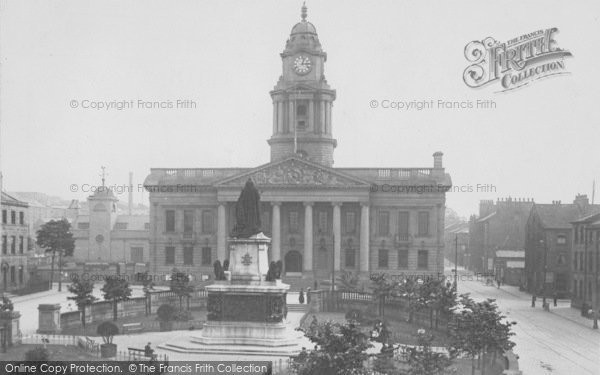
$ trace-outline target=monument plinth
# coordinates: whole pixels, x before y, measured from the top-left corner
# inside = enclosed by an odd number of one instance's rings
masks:
[[[238,200],[236,208],[236,224],[229,240],[229,266],[227,280],[219,280],[205,288],[207,292],[207,319],[200,336],[192,338],[192,342],[203,344],[226,345],[252,345],[272,347],[296,345],[297,339],[286,330],[285,317],[287,313],[286,298],[289,285],[283,283],[275,277],[274,262],[269,270],[268,251],[271,240],[260,231],[260,197],[252,181],[248,180]]]

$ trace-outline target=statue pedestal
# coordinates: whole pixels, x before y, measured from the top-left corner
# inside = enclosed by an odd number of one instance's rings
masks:
[[[249,238],[237,239],[233,239],[229,240],[229,270],[231,273],[231,281],[234,282],[240,281],[244,282],[251,281],[260,281],[264,280],[267,273],[269,265],[268,258],[268,247],[271,240],[262,233],[258,234]]]

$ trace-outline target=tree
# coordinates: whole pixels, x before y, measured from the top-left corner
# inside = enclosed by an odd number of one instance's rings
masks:
[[[337,278],[338,283],[339,287],[339,290],[346,291],[358,291],[359,277],[358,273],[354,273],[350,271],[343,270]]]
[[[370,279],[372,284],[371,288],[377,304],[378,304],[379,313],[380,317],[385,315],[384,307],[386,298],[394,294],[398,287],[398,283],[393,281],[387,280],[385,272],[380,274],[371,274]]]
[[[116,321],[117,319],[117,306],[118,302],[128,300],[131,295],[131,289],[128,282],[124,279],[119,277],[107,277],[104,285],[102,289],[103,295],[105,300],[113,302],[113,320]]]
[[[62,278],[60,275],[62,272],[62,256],[72,256],[75,247],[75,243],[71,231],[71,226],[67,219],[62,219],[60,220],[52,220],[42,225],[41,227],[37,232],[37,245],[44,249],[46,253],[51,253],[52,257],[51,266],[51,274],[50,283],[53,284],[55,257],[57,252],[59,255],[59,286],[58,290],[61,291],[62,285]]]
[[[81,312],[83,330],[85,335],[85,307],[90,305],[98,299],[93,295],[94,284],[93,281],[76,278],[68,287],[68,291],[74,295],[66,298],[69,300],[73,300],[77,304],[78,308]]]
[[[106,344],[112,344],[113,342],[113,337],[119,333],[118,327],[113,323],[109,321],[105,321],[105,322],[100,323],[97,328],[97,334],[101,336],[103,338],[103,342]]]
[[[0,312],[6,312],[4,311],[11,312],[12,312],[14,308],[12,301],[6,296],[2,296],[2,300],[0,304]]]
[[[445,369],[452,364],[452,362],[448,355],[444,353],[434,352],[432,349],[432,343],[434,339],[434,336],[425,332],[425,330],[421,329],[417,332],[418,346],[408,346],[404,349],[408,358],[407,361],[409,368],[405,375],[437,375],[444,374]]]
[[[460,302],[461,309],[450,324],[450,350],[453,355],[461,354],[465,354],[470,356],[472,360],[472,374],[475,374],[475,362],[476,358],[479,365],[483,362],[482,371],[482,375],[485,373],[486,359],[486,355],[491,352],[495,355],[500,351],[510,350],[516,344],[509,339],[514,335],[510,328],[517,323],[505,321],[506,317],[499,312],[494,299],[488,299],[481,302],[476,302],[471,299],[468,294],[462,294]]]
[[[350,321],[344,324],[329,321],[324,323],[319,323],[304,332],[306,337],[315,344],[314,350],[303,349],[300,353],[292,358],[292,367],[297,375],[335,375],[368,374],[362,363],[370,356],[365,351],[372,346],[367,335],[363,333],[356,322]]]
[[[170,291],[177,295],[179,299],[179,314],[182,318],[183,310],[183,306],[182,302],[184,297],[190,297],[194,289],[190,284],[190,278],[188,274],[174,270],[171,276],[170,285]]]

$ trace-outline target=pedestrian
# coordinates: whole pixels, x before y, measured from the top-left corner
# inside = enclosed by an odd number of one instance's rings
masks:
[[[150,359],[153,355],[153,349],[151,348],[151,344],[152,343],[148,342],[144,349],[144,353],[145,357],[150,357]]]
[[[302,304],[304,303],[304,291],[302,287],[299,293],[299,303]]]
[[[535,307],[536,297],[535,295],[532,295],[531,307],[533,308]]]
[[[557,307],[557,294],[555,291],[553,294],[553,301],[554,307]]]
[[[306,298],[307,304],[310,304],[311,302],[311,293],[310,295],[311,288],[309,287],[308,286],[306,294]]]

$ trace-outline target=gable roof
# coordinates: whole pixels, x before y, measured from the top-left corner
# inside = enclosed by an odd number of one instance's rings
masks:
[[[571,223],[581,217],[592,212],[600,212],[600,205],[592,205],[588,206],[587,212],[584,212],[579,205],[575,204],[535,204],[534,208],[543,226],[549,229],[571,229]]]
[[[17,199],[14,197],[3,191],[1,193],[1,203],[3,204],[14,205],[24,207],[28,207],[28,203]]]

